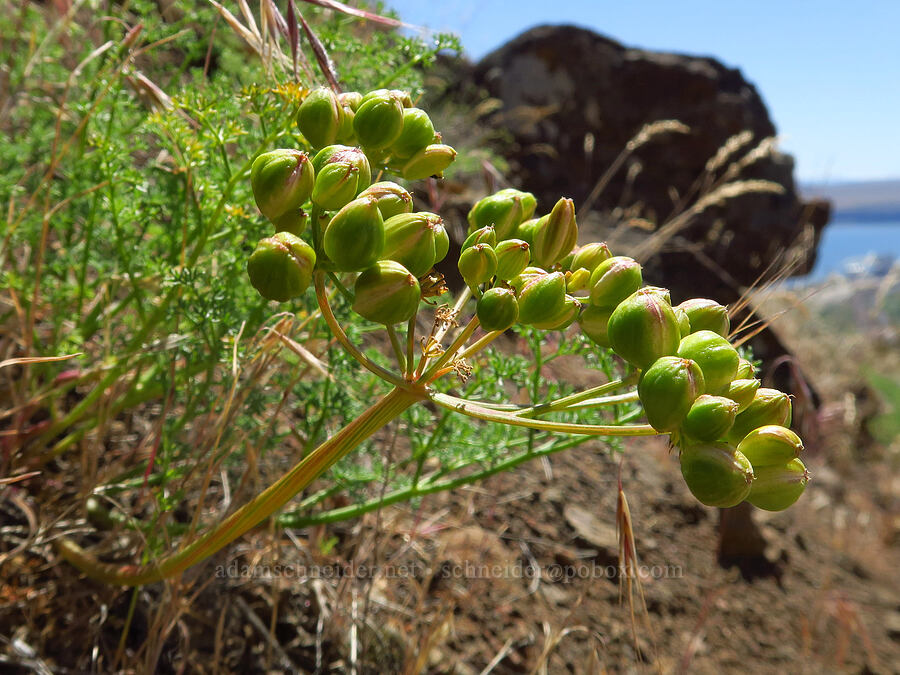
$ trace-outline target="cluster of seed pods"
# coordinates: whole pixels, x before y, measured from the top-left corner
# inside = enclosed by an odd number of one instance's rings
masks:
[[[796,502],[807,484],[808,472],[799,457],[804,445],[790,428],[791,404],[787,394],[760,386],[752,367],[728,340],[730,327],[727,309],[713,300],[694,298],[673,306],[668,289],[644,285],[641,264],[627,256],[613,256],[605,243],[596,242],[577,247],[578,231],[573,200],[562,197],[546,215],[536,216],[537,199],[529,192],[506,188],[477,202],[468,213],[469,232],[458,259],[458,269],[477,300],[476,315],[485,331],[503,331],[518,323],[544,330],[565,330],[575,322],[591,341],[613,351],[639,371],[638,395],[650,426],[668,435],[679,451],[682,473],[691,492],[704,504],[728,508],[746,500],[762,509],[781,510]],[[417,311],[435,264],[448,255],[449,239],[440,215],[414,211],[411,193],[395,182],[371,182],[373,166],[412,180],[438,175],[454,161],[456,152],[442,142],[426,112],[412,106],[408,93],[391,90],[336,95],[325,88],[311,91],[298,110],[297,127],[316,154],[284,148],[261,154],[252,165],[251,182],[258,209],[274,224],[275,234],[261,240],[247,263],[251,282],[265,298],[283,302],[306,292],[315,269],[357,274],[353,290],[353,310],[365,319],[389,326],[409,320]]]

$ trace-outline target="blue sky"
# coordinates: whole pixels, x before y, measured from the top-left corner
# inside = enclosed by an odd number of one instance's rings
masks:
[[[475,60],[530,27],[544,23],[572,23],[587,27],[630,46],[714,57],[731,67],[737,67],[756,86],[766,103],[781,138],[781,147],[797,158],[797,176],[803,181],[830,182],[900,177],[900,0],[692,0],[408,0],[385,0],[406,22],[459,34],[467,54]]]

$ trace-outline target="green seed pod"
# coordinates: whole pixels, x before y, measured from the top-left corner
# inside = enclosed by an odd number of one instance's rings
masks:
[[[461,274],[468,286],[475,288],[488,281],[495,275],[497,267],[497,258],[493,248],[486,244],[477,244],[461,252],[458,262],[458,267]]]
[[[755,378],[755,369],[752,363],[746,359],[742,357],[739,362],[738,369],[735,378],[737,380]]]
[[[702,330],[691,334],[681,340],[677,352],[680,357],[692,359],[698,363],[703,371],[708,393],[719,395],[727,392],[730,384],[734,378],[737,370],[739,355],[732,345],[724,338],[718,334],[708,330]]]
[[[727,339],[730,328],[730,323],[726,308],[713,300],[700,298],[694,298],[683,302],[677,306],[686,312],[690,321],[691,332],[695,333],[702,330],[708,330],[716,333]]]
[[[403,110],[403,122],[401,134],[390,147],[390,152],[393,156],[406,159],[433,142],[435,130],[432,121],[426,112],[418,108],[411,107]]]
[[[530,246],[525,242],[518,239],[508,239],[501,242],[493,248],[497,256],[498,265],[496,274],[499,279],[504,280],[509,280],[519,275],[528,265],[530,258]]]
[[[312,200],[317,206],[326,211],[336,211],[355,199],[364,186],[360,174],[360,170],[349,163],[328,163],[317,175],[312,194]]]
[[[670,291],[666,288],[655,286],[644,286],[641,290],[645,292],[652,293],[671,306],[671,300]]]
[[[690,334],[691,332],[690,320],[686,312],[678,306],[677,307],[673,307],[679,327],[681,337],[683,338]]]
[[[561,198],[554,206],[550,214],[541,218],[535,227],[533,249],[532,254],[535,262],[542,267],[548,268],[569,254],[577,242],[578,230],[576,222],[574,203],[571,199]]]
[[[527,242],[531,246],[533,246],[535,229],[540,219],[538,218],[534,218],[523,221],[516,229],[514,236],[517,238]]]
[[[392,97],[399,101],[404,108],[409,108],[413,106],[412,98],[409,92],[407,91],[395,89],[390,89],[389,93]]]
[[[759,467],[765,466],[782,465],[799,456],[804,448],[802,441],[798,435],[785,427],[777,425],[766,425],[750,431],[736,447],[749,459],[755,470]]]
[[[357,141],[353,127],[353,121],[355,117],[355,113],[363,96],[358,92],[345,92],[337,95],[338,101],[342,108],[342,120],[340,129],[336,140],[340,143],[351,145],[356,143]]]
[[[401,174],[406,180],[420,180],[433,176],[437,178],[443,178],[443,172],[456,158],[456,150],[449,145],[439,144],[431,144],[417,151],[402,167]]]
[[[753,400],[761,384],[759,380],[755,379],[735,379],[730,383],[728,391],[725,395],[738,404],[738,413],[743,412],[750,404]]]
[[[530,276],[518,294],[519,316],[519,322],[525,324],[536,324],[556,318],[563,309],[566,301],[565,286],[565,278],[563,274],[558,272]]]
[[[382,258],[394,260],[402,264],[416,277],[422,277],[447,254],[449,239],[440,216],[426,212],[395,215],[384,222],[385,242]]]
[[[368,197],[351,201],[333,216],[324,231],[323,246],[325,252],[337,270],[345,272],[359,271],[368,268],[380,259],[385,245],[385,232],[384,223],[374,198]]]
[[[387,94],[379,95],[366,95],[356,111],[353,124],[355,134],[361,145],[368,149],[376,150],[386,148],[396,141],[402,132],[403,124],[403,108],[401,102]]]
[[[354,288],[355,300],[351,308],[359,315],[376,323],[391,325],[407,321],[416,313],[421,296],[420,286],[415,276],[399,263],[391,260],[381,260],[362,272],[357,279]]]
[[[391,97],[391,90],[384,88],[380,88],[378,89],[369,91],[362,95],[359,105],[368,101],[374,98],[378,98]]]
[[[641,267],[634,259],[624,256],[615,256],[599,263],[592,273],[590,281],[590,303],[598,306],[613,307],[638,290],[643,282]]]
[[[565,271],[570,271],[572,262],[574,258],[575,253],[574,249],[571,251],[557,262],[557,266],[560,270]]]
[[[742,441],[745,436],[755,429],[768,425],[777,425],[786,427],[790,425],[792,414],[791,403],[788,395],[775,389],[765,388],[759,388],[750,404],[741,412],[737,416],[734,424],[727,437],[729,441],[736,445]]]
[[[579,318],[579,322],[582,332],[594,343],[606,348],[610,347],[607,330],[609,318],[614,308],[608,308],[598,307],[594,305],[587,305],[583,310]]]
[[[247,262],[247,270],[251,283],[265,299],[284,302],[302,294],[311,283],[313,270],[316,263],[316,256],[314,250],[300,238],[287,232],[279,232],[273,236],[261,240]]]
[[[657,432],[674,432],[682,423],[695,400],[703,393],[704,387],[703,375],[698,365],[691,360],[670,356],[665,356],[656,360],[643,374],[638,385],[638,395],[650,424]]]
[[[363,97],[361,93],[353,91],[354,92],[344,92],[337,95],[338,100],[342,107],[347,108],[354,112],[357,110],[362,101]]]
[[[532,193],[512,188],[507,188],[498,191],[495,194],[502,197],[518,197],[522,208],[522,221],[527,220],[532,218],[537,205],[537,201],[535,197]]]
[[[324,86],[310,92],[304,100],[297,113],[296,123],[301,133],[314,148],[320,148],[335,143],[342,126],[343,109],[334,92]]]
[[[590,277],[591,273],[586,268],[579,268],[574,271],[566,271],[567,288],[567,292],[572,293],[583,291],[587,291],[589,287]]]
[[[288,149],[281,149],[261,154],[254,161],[251,167],[251,184],[255,199],[260,212],[273,223],[286,214],[295,214],[309,198],[312,192],[315,178],[315,172],[306,153]]]
[[[758,469],[754,468],[755,477],[747,501],[760,509],[771,511],[778,511],[785,510],[796,502],[804,491],[809,479],[809,473],[800,459],[794,459],[782,465],[763,466]]]
[[[698,501],[708,506],[726,508],[737,505],[749,495],[754,475],[750,462],[732,446],[725,443],[704,443],[686,447],[682,450],[680,460],[682,474],[689,489]]]
[[[360,148],[345,145],[335,144],[321,149],[312,160],[312,164],[317,174],[321,172],[327,164],[348,164],[359,170],[359,181],[362,187],[368,187],[371,181],[371,167],[367,156]]]
[[[509,285],[515,290],[517,294],[520,294],[525,285],[533,279],[539,277],[547,275],[547,271],[539,267],[529,266],[524,269],[519,275],[508,281]]]
[[[592,242],[581,247],[576,251],[572,262],[570,268],[573,272],[581,268],[585,269],[589,272],[593,272],[599,264],[612,257],[610,250],[605,242]]]
[[[494,226],[498,241],[513,237],[520,224],[525,219],[528,208],[535,202],[533,195],[516,190],[504,190],[480,199],[470,210],[467,216],[470,232],[489,225]]]
[[[346,106],[342,106],[342,119],[341,126],[337,135],[336,139],[338,143],[350,145],[356,143],[357,141],[353,127],[353,123],[355,116],[355,111]]]
[[[501,331],[510,328],[516,321],[518,317],[518,304],[513,290],[506,288],[493,288],[486,291],[478,301],[476,307],[476,314],[482,327],[486,331]]]
[[[733,425],[738,409],[738,404],[728,398],[704,394],[696,399],[687,414],[682,425],[682,430],[688,437],[700,441],[714,441],[723,437]]]
[[[542,330],[565,330],[577,320],[582,310],[582,304],[575,298],[569,295],[565,295],[562,308],[553,316],[544,321],[532,322],[533,327]]]
[[[302,209],[297,209],[284,214],[272,221],[275,228],[275,232],[288,232],[300,237],[308,225],[309,221],[309,215]]]
[[[375,199],[379,210],[384,220],[400,214],[411,213],[413,209],[413,199],[409,192],[396,183],[386,181],[372,184],[361,192],[358,197],[371,197]]]
[[[641,289],[622,301],[611,314],[608,324],[608,337],[614,352],[637,368],[645,369],[660,357],[675,355],[679,344],[680,333],[675,315],[670,305],[654,292]],[[603,264],[595,270],[595,274],[602,268]],[[684,358],[692,357],[678,354]]]
[[[490,225],[481,228],[470,233],[465,240],[460,250],[464,250],[477,244],[483,243],[492,247],[496,246],[497,241],[494,227]]]

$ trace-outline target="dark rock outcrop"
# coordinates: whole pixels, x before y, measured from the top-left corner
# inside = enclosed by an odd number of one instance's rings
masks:
[[[741,73],[712,59],[630,49],[590,31],[572,26],[546,26],[532,29],[485,57],[470,73],[475,84],[503,104],[489,122],[507,128],[512,140],[504,152],[520,185],[536,193],[545,207],[562,194],[583,203],[600,177],[644,125],[660,120],[678,120],[690,128],[689,134],[668,133],[639,147],[610,181],[592,207],[600,211],[633,206],[629,213],[661,226],[675,214],[680,202],[695,200],[697,181],[702,181],[709,162],[728,139],[747,131],[751,138],[730,159],[738,161],[762,141],[776,133],[761,97]],[[730,303],[759,277],[769,263],[808,232],[810,254],[795,271],[802,274],[814,261],[814,246],[829,214],[826,203],[802,203],[795,189],[792,157],[770,149],[734,175],[737,180],[768,180],[783,186],[783,194],[749,193],[723,200],[695,217],[649,263],[659,282],[690,295],[702,293]],[[714,181],[728,168],[724,165],[708,177]]]
[[[677,120],[691,128],[688,133],[664,133],[639,146],[615,173],[590,206],[610,226],[635,217],[660,229],[722,182],[763,180],[779,184],[782,193],[747,192],[714,200],[644,259],[646,281],[672,288],[673,301],[700,295],[732,304],[772,266],[776,270],[786,264],[785,253],[791,246],[802,254],[794,260],[794,275],[811,269],[819,236],[830,215],[827,201],[802,202],[793,180],[793,159],[764,141],[777,133],[759,94],[738,70],[726,67],[714,59],[631,49],[591,31],[571,26],[544,26],[530,30],[485,57],[467,72],[456,63],[457,82],[448,93],[451,98],[477,103],[491,97],[498,100],[495,112],[485,119],[490,128],[504,129],[505,141],[496,148],[509,162],[513,183],[538,195],[539,209],[548,210],[559,196],[569,196],[583,206],[598,180],[645,125],[661,120]],[[754,343],[762,358],[774,358],[785,351],[772,335]],[[728,160],[710,171],[710,162],[730,138],[734,146]],[[591,238],[606,238],[610,232],[602,227]],[[652,234],[628,229],[643,238]],[[744,133],[743,143],[736,143],[737,135]]]

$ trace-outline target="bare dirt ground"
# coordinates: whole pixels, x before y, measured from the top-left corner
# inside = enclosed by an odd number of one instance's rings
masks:
[[[548,673],[627,672],[900,673],[900,482],[892,452],[864,433],[864,399],[852,393],[824,344],[803,346],[810,357],[804,364],[824,398],[819,411],[802,419],[812,482],[798,504],[779,514],[739,508],[725,512],[699,505],[684,486],[675,458],[661,439],[629,440],[620,459],[596,441],[468,488],[388,509],[360,520],[293,532],[255,531],[176,582],[130,590],[95,584],[58,559],[49,545],[16,551],[6,546],[0,601],[0,662],[3,672],[169,672]],[[620,576],[616,512],[619,475],[632,517],[640,574],[630,611],[626,580]],[[11,533],[29,528],[25,512],[7,499],[1,506],[3,528]],[[563,370],[556,375],[574,380],[578,373]],[[740,519],[749,513],[755,528]]]

